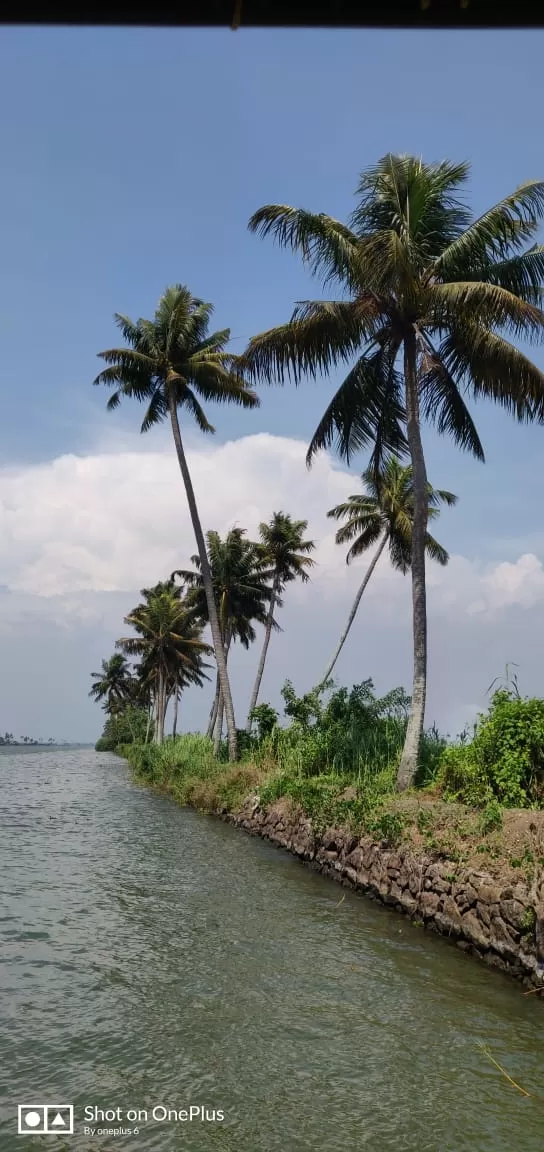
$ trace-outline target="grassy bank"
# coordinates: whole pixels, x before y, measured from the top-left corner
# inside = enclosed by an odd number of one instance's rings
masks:
[[[526,701],[507,691],[496,692],[487,714],[481,717],[472,738],[449,743],[434,731],[426,734],[417,788],[400,796],[395,790],[396,769],[404,732],[403,703],[398,692],[378,701],[369,682],[348,692],[340,689],[325,706],[314,696],[297,698],[288,685],[284,693],[287,725],[280,728],[276,714],[265,704],[257,712],[256,735],[247,738],[242,760],[234,766],[214,756],[212,742],[202,735],[184,735],[158,745],[132,743],[118,749],[128,760],[139,781],[169,795],[179,803],[210,812],[235,813],[249,795],[257,795],[264,810],[281,799],[310,818],[317,832],[332,827],[346,827],[358,835],[367,833],[387,846],[410,845],[416,852],[491,872],[507,882],[521,880],[532,883],[544,864],[544,813],[542,809],[542,769],[540,733],[544,731],[544,701]]]

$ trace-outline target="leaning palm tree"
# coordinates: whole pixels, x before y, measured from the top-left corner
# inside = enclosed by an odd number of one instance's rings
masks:
[[[155,596],[151,595],[124,618],[125,622],[134,629],[136,636],[120,638],[116,646],[130,655],[139,657],[141,662],[140,674],[142,682],[152,688],[156,710],[156,742],[161,744],[164,737],[164,724],[173,678],[177,675],[178,683],[201,682],[204,673],[203,656],[212,649],[201,639],[201,626],[195,622],[194,615],[175,592],[163,587]]]
[[[140,430],[144,432],[165,419],[170,420],[179,465],[184,484],[201,566],[213,644],[226,712],[230,759],[237,758],[237,738],[233,706],[202,527],[180,429],[179,412],[192,416],[201,432],[214,433],[214,427],[209,423],[200,400],[234,403],[247,408],[254,408],[259,403],[255,393],[248,388],[235,357],[224,351],[231,335],[228,329],[208,334],[213,306],[194,297],[185,286],[176,285],[167,289],[160,300],[153,320],[140,319],[136,323],[116,313],[115,319],[125,341],[125,346],[99,353],[108,366],[93,382],[115,388],[108,404],[108,410],[116,409],[122,397],[131,397],[149,404]]]
[[[273,514],[269,523],[262,522],[259,526],[260,550],[263,561],[272,571],[272,588],[265,629],[265,636],[250,701],[247,724],[248,734],[252,729],[253,711],[256,706],[265,665],[269,643],[274,623],[274,611],[279,598],[283,592],[285,585],[299,578],[304,582],[309,580],[308,570],[315,563],[309,555],[315,548],[315,543],[311,540],[303,538],[308,526],[308,520],[293,521],[290,515],[279,512]]]
[[[378,545],[355,597],[347,622],[336,649],[319,684],[320,689],[330,677],[354,621],[361,599],[382,554],[387,544],[392,567],[405,575],[411,568],[412,534],[414,507],[413,472],[411,466],[402,464],[396,457],[390,457],[378,478],[373,469],[368,469],[362,476],[363,492],[348,497],[347,502],[339,504],[327,513],[330,518],[347,521],[336,533],[336,544],[350,543],[346,558],[347,565],[375,545]],[[452,507],[457,501],[457,497],[448,491],[435,489],[427,484],[428,520],[438,517],[440,502]],[[425,544],[427,554],[444,567],[450,558],[448,552],[426,531]]]
[[[227,663],[232,643],[238,641],[247,649],[256,637],[254,623],[266,624],[269,603],[272,597],[269,568],[260,548],[246,537],[246,530],[234,526],[223,539],[215,530],[207,532],[207,551],[215,599],[217,606],[224,654]],[[194,556],[190,559],[195,568],[172,573],[172,579],[178,577],[186,587],[186,603],[203,625],[208,622],[208,611],[199,556]],[[224,703],[221,683],[218,675],[215,696],[208,726],[208,734],[215,732],[215,745],[218,750],[221,737]]]
[[[350,227],[328,216],[282,205],[263,206],[250,220],[249,228],[299,252],[313,275],[341,287],[342,299],[299,303],[289,323],[252,339],[245,360],[253,378],[283,381],[287,373],[298,383],[303,375],[314,377],[344,362],[353,364],[319,423],[308,450],[308,463],[318,450],[335,445],[347,461],[355,450],[372,446],[372,466],[377,469],[385,451],[399,451],[407,441],[413,470],[414,510],[411,563],[413,612],[414,672],[411,710],[398,777],[398,788],[410,786],[417,768],[426,701],[427,648],[425,546],[428,512],[428,489],[421,428],[426,419],[482,461],[485,454],[464,397],[490,397],[521,420],[544,419],[544,375],[510,339],[541,339],[544,332],[542,301],[544,274],[544,245],[525,246],[535,238],[544,212],[544,181],[528,181],[476,220],[459,196],[470,166],[445,162],[428,164],[415,157],[388,155],[362,173]]]
[[[119,653],[115,653],[107,660],[102,660],[100,672],[91,673],[91,678],[95,681],[90,690],[89,694],[96,702],[103,701],[103,710],[111,715],[121,710],[126,703],[131,699],[134,689],[135,681],[131,674],[130,668],[125,657]]]

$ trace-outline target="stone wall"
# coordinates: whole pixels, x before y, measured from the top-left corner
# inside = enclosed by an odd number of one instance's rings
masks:
[[[531,888],[521,883],[503,887],[489,874],[464,869],[452,861],[434,859],[426,855],[415,855],[405,848],[394,849],[367,836],[357,837],[344,829],[330,828],[318,836],[309,820],[287,801],[280,801],[266,810],[260,809],[258,797],[249,797],[240,810],[227,818],[248,832],[258,835],[291,852],[312,867],[346,886],[380,901],[452,940],[460,948],[521,981],[528,987],[544,988],[544,878],[541,874]]]

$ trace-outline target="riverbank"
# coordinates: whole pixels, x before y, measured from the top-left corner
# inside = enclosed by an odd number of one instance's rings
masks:
[[[153,754],[141,748],[126,746],[118,751],[129,761],[137,779],[179,802],[221,817],[250,834],[263,837],[335,881],[392,908],[429,930],[439,933],[462,950],[518,980],[540,1000],[544,990],[544,812],[531,810],[475,811],[460,804],[446,803],[427,791],[399,796],[382,796],[370,809],[357,788],[320,778],[300,782],[299,789],[273,767],[244,763],[231,767],[211,761],[184,764],[174,760],[171,772],[167,754],[156,763]]]

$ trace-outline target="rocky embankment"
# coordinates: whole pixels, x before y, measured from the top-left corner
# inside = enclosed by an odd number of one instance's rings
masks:
[[[380,901],[452,940],[458,947],[523,982],[526,987],[544,989],[544,877],[540,868],[529,885],[520,882],[504,887],[491,874],[463,868],[453,861],[435,859],[425,854],[416,854],[407,847],[392,848],[367,836],[357,837],[347,829],[331,828],[317,834],[310,821],[287,801],[280,801],[265,810],[260,807],[258,797],[249,797],[238,811],[226,818],[253,835],[258,835],[291,852],[312,867],[348,887]]]

